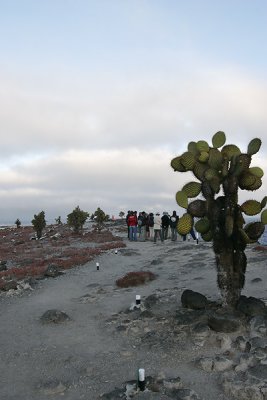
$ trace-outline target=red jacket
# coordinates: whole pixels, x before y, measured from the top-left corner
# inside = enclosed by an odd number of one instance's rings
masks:
[[[128,218],[128,226],[137,226],[137,219],[136,215],[130,215]]]

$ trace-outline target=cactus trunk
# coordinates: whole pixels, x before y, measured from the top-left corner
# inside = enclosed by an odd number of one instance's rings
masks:
[[[215,255],[216,259],[217,275],[217,283],[220,290],[222,301],[223,307],[228,308],[235,308],[241,295],[241,291],[243,287],[244,279],[244,274],[240,270],[239,266],[234,264],[234,249],[224,246],[221,250],[221,252]]]

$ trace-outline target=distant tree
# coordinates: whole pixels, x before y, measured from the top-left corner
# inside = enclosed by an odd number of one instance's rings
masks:
[[[21,224],[21,222],[19,218],[17,218],[15,222],[15,225],[18,227],[16,228],[20,228]]]
[[[37,240],[38,239],[40,239],[42,235],[42,232],[46,225],[45,214],[44,210],[43,212],[42,210],[40,213],[36,215],[35,213],[34,217],[35,218],[31,221],[35,231],[36,231]]]
[[[62,216],[58,216],[58,218],[55,218],[55,221],[57,225],[61,225],[62,224],[61,217]]]
[[[95,220],[97,224],[97,227],[100,231],[103,228],[104,222],[108,221],[109,217],[109,215],[105,214],[105,213],[102,209],[98,207],[96,211],[94,213],[94,220]]]
[[[90,217],[91,220],[93,221],[95,217],[95,214],[93,212]]]
[[[79,233],[83,228],[83,226],[90,215],[88,212],[81,210],[79,206],[77,206],[67,217],[67,221],[68,225],[72,227],[75,233]]]
[[[125,212],[121,211],[120,210],[119,216],[122,220],[125,215]]]

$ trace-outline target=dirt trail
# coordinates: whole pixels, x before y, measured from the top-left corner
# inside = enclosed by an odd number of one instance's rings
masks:
[[[4,400],[82,399],[95,400],[102,394],[121,386],[125,381],[135,379],[137,369],[143,367],[148,375],[156,375],[163,372],[168,375],[180,376],[187,386],[196,391],[200,397],[206,400],[226,399],[212,374],[208,374],[192,366],[192,360],[203,353],[214,352],[214,348],[198,347],[175,326],[175,312],[181,308],[180,297],[185,288],[199,291],[211,300],[215,300],[219,298],[214,267],[213,254],[209,244],[177,241],[176,243],[167,240],[164,244],[148,242],[129,242],[124,238],[127,245],[126,249],[111,250],[83,266],[66,272],[61,276],[40,281],[32,290],[28,290],[18,296],[1,295],[0,300],[0,315],[1,319],[0,334],[0,398]],[[117,289],[115,281],[130,271],[148,270],[157,274],[157,279],[137,288]],[[153,316],[142,316],[129,313],[129,308],[135,301],[135,294],[141,294],[142,303],[149,295],[156,294],[160,299],[153,311]],[[60,324],[42,324],[40,318],[49,308],[64,311],[71,320]],[[248,281],[259,276],[266,282],[267,274],[263,270],[263,262],[255,258],[254,263],[255,268],[248,271]],[[264,296],[264,283],[258,283],[257,288],[248,286],[247,293],[251,295],[253,291]],[[177,330],[176,336],[168,335],[172,330]],[[161,332],[163,341],[157,336],[157,332]],[[96,268],[96,261],[100,266],[99,272]]]

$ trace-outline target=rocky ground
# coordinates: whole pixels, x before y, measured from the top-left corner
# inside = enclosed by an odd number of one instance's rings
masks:
[[[46,245],[24,239],[24,250],[41,245],[46,248],[46,269],[51,263],[59,267],[60,274],[35,276],[35,279],[15,279],[10,270],[15,267],[9,258],[4,276],[17,281],[17,286],[1,292],[0,301],[0,354],[1,398],[6,400],[65,399],[71,400],[124,399],[243,400],[267,400],[267,376],[266,251],[255,251],[253,245],[247,249],[248,265],[243,301],[237,313],[225,315],[220,306],[220,296],[217,288],[213,254],[210,244],[166,240],[164,244],[148,242],[129,242],[123,229],[111,226],[114,235],[113,246],[94,253],[85,265],[70,269],[64,269],[64,263],[56,265],[56,255],[60,255],[62,260],[66,260],[85,249],[96,249],[100,244],[92,239],[87,241],[71,237],[66,245],[54,246],[55,239],[46,239]],[[117,280],[132,271],[152,272],[156,279],[147,281],[141,286],[120,288],[116,284]],[[136,386],[138,368],[145,368],[146,380],[146,391],[140,391]],[[141,296],[141,306],[136,308],[136,294]],[[22,269],[21,256],[16,259],[16,267]],[[76,249],[66,255],[69,246]],[[14,249],[14,243],[9,241],[10,248]],[[247,299],[252,296],[260,300]]]

